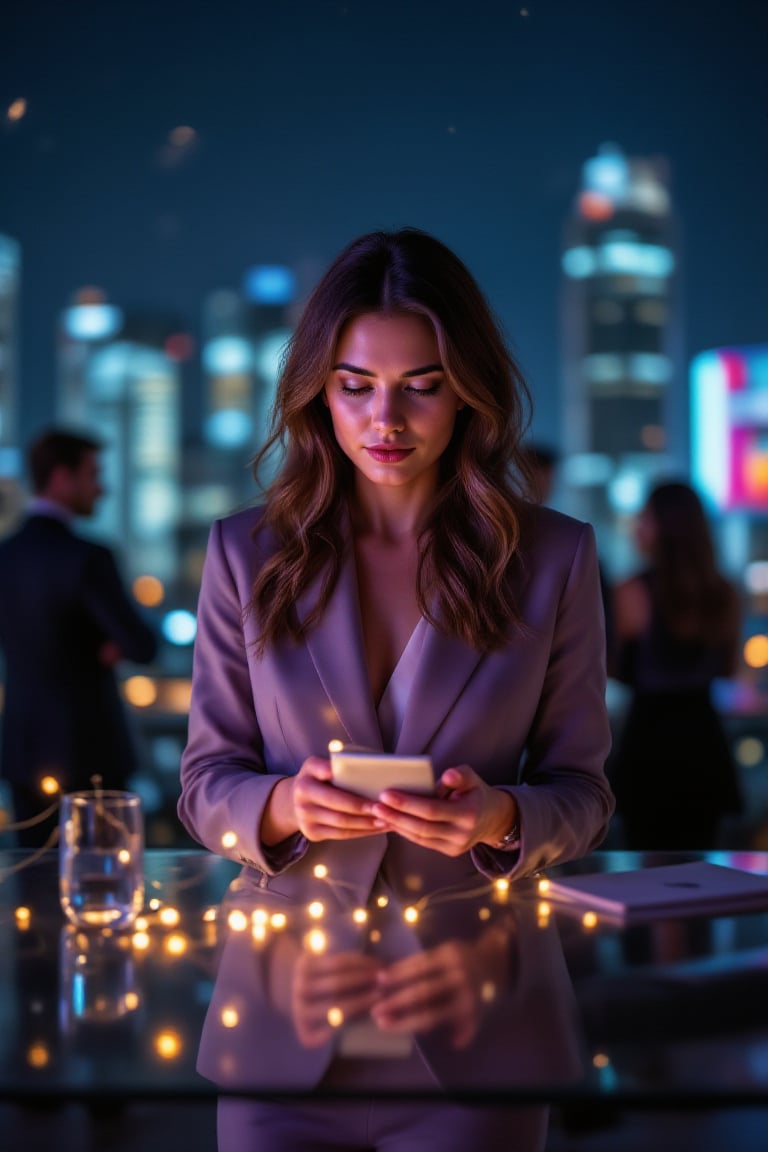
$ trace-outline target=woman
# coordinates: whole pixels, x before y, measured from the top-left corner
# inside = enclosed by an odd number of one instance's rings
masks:
[[[740,635],[740,608],[736,589],[718,572],[711,534],[702,505],[695,491],[683,483],[663,483],[654,488],[636,522],[636,548],[648,560],[646,569],[614,588],[616,677],[632,687],[633,695],[610,770],[627,845],[633,849],[710,849],[716,847],[718,827],[724,813],[740,811],[737,777],[725,734],[709,693],[714,678],[731,676],[736,667]]]
[[[364,902],[380,884],[398,888],[416,874],[428,889],[459,883],[472,875],[519,877],[588,852],[604,838],[614,803],[603,771],[610,740],[604,696],[604,634],[594,536],[590,526],[528,503],[515,488],[528,394],[475,280],[453,252],[423,231],[406,230],[365,235],[349,245],[329,267],[306,306],[289,346],[276,398],[273,433],[255,468],[280,446],[286,453],[262,507],[238,513],[213,524],[200,596],[188,741],[182,761],[179,814],[187,830],[204,845],[242,861],[245,877],[261,887],[300,901],[319,862],[352,903]],[[388,790],[372,801],[333,786],[327,747],[333,739],[356,746],[432,757],[439,789],[433,797]],[[237,1125],[230,1108],[219,1130],[224,1145]],[[468,1138],[455,1115],[445,1140]],[[464,1122],[480,1123],[480,1114],[469,1109]]]

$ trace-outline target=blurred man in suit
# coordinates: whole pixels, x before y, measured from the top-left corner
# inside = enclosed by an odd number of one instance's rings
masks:
[[[0,647],[5,659],[5,694],[0,747],[0,773],[9,783],[16,821],[28,821],[51,804],[42,784],[46,777],[55,778],[62,792],[91,787],[93,775],[100,775],[104,788],[124,788],[136,760],[114,670],[122,659],[148,664],[156,653],[156,638],[124,587],[112,552],[104,546],[80,537],[71,530],[75,516],[91,516],[102,491],[99,468],[100,443],[93,438],[54,428],[39,435],[29,448],[28,465],[34,494],[20,527],[0,543]],[[42,844],[54,825],[53,819],[18,831],[18,842],[26,847]]]

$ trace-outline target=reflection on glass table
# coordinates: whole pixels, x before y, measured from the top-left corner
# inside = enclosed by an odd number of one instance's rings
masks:
[[[314,898],[299,907],[241,881],[232,886],[222,910],[227,932],[202,1042],[199,1070],[226,1091],[325,1092],[380,1090],[400,1094],[535,1094],[577,1081],[583,1070],[576,1006],[555,923],[539,919],[536,899],[518,899],[510,886],[481,880],[461,887],[424,892],[416,877],[411,877],[412,891],[403,897],[380,888],[366,906],[349,906],[335,889],[320,878]]]
[[[365,906],[353,906],[328,876],[318,875],[314,897],[299,905],[260,889],[231,862],[205,852],[152,850],[145,857],[146,904],[131,930],[81,929],[67,922],[59,903],[56,853],[28,864],[24,852],[0,852],[0,1100],[198,1100],[219,1095],[343,1095],[358,1091],[500,1102],[577,1102],[594,1108],[764,1105],[768,1097],[768,912],[667,917],[624,927],[598,915],[561,910],[534,879],[507,886],[476,879],[460,889],[428,891],[412,876],[403,892],[376,890]],[[607,852],[561,869],[558,875],[661,865],[694,857]],[[709,853],[707,859],[768,874],[768,855]]]

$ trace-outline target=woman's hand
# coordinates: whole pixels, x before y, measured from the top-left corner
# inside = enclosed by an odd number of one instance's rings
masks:
[[[386,825],[373,814],[373,805],[371,801],[333,785],[331,775],[330,760],[318,757],[309,757],[302,765],[297,775],[286,782],[291,789],[291,798],[298,830],[310,841],[338,840],[358,838],[374,835],[386,830]]]
[[[371,1009],[371,1016],[383,1032],[426,1033],[443,1026],[449,1029],[453,1046],[458,1049],[466,1047],[476,1036],[484,1007],[494,999],[505,982],[505,970],[509,949],[506,933],[493,929],[475,942],[448,940],[432,949],[396,961],[380,972],[378,978],[380,996]]]
[[[316,1048],[330,1040],[341,1021],[348,1023],[367,1014],[380,995],[378,980],[380,962],[370,956],[353,953],[319,955],[303,952],[297,957],[293,970],[291,1013],[298,1039],[305,1047]]]
[[[468,765],[447,769],[440,779],[437,796],[426,797],[395,790],[384,791],[372,808],[372,815],[386,831],[394,832],[415,843],[452,857],[461,855],[480,843],[495,844],[508,832],[515,822],[517,807],[510,793],[489,785]]]

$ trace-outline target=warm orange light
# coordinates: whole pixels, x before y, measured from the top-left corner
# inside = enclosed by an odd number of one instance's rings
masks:
[[[154,1046],[157,1054],[164,1059],[174,1059],[180,1054],[182,1046],[180,1036],[174,1031],[169,1030],[158,1033],[155,1039]]]
[[[40,785],[40,789],[45,795],[52,796],[57,794],[60,790],[60,782],[54,777],[49,775],[42,778]]]
[[[191,697],[191,680],[182,678],[164,680],[159,687],[158,702],[164,710],[175,714],[184,715],[189,712]]]
[[[309,932],[304,939],[305,946],[307,950],[315,954],[320,954],[325,951],[327,944],[327,937],[321,929],[317,928]]]
[[[768,666],[768,636],[761,634],[756,634],[749,638],[745,643],[743,652],[745,661],[747,665],[753,668],[762,668]]]
[[[587,929],[592,929],[597,925],[598,921],[597,914],[593,911],[586,911],[582,918],[582,924]]]
[[[166,906],[159,911],[158,918],[163,925],[167,927],[173,927],[177,926],[181,919],[179,910],[171,906]]]
[[[165,949],[168,954],[174,956],[178,956],[182,955],[187,951],[188,945],[187,937],[180,933],[176,933],[169,936],[165,942]]]
[[[21,120],[26,113],[27,109],[27,103],[25,98],[16,98],[9,106],[6,113],[7,119],[12,122],[17,122]]]
[[[614,213],[614,205],[608,196],[592,191],[585,191],[579,196],[578,207],[580,215],[586,219],[596,221],[604,221],[610,219]]]
[[[135,707],[142,708],[148,707],[155,703],[157,698],[157,688],[154,681],[150,677],[136,675],[129,678],[124,682],[124,693],[128,702]]]
[[[158,578],[150,575],[143,575],[136,578],[133,583],[133,594],[137,601],[145,607],[155,607],[162,603],[164,596],[164,586]]]
[[[27,1062],[31,1067],[39,1069],[46,1067],[50,1059],[50,1053],[48,1048],[43,1042],[38,1042],[32,1044],[27,1051]]]

